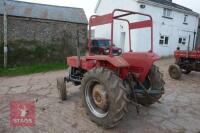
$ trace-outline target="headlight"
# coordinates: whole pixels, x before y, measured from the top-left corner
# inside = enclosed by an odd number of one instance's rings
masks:
[[[122,53],[122,50],[120,48],[118,52],[121,53]]]

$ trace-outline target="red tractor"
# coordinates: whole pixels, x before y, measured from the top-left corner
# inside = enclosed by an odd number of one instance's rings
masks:
[[[175,64],[171,65],[170,64],[169,71],[170,77],[174,79],[180,79],[183,72],[183,74],[188,74],[192,71],[195,71],[200,72],[200,45],[199,45],[196,50],[191,50],[193,51],[186,50],[184,51],[179,49],[178,47],[176,51],[175,52],[175,60],[176,58]]]
[[[95,38],[97,39],[92,39],[91,52],[92,54],[105,55],[109,55],[110,51],[109,53],[109,48],[111,44],[109,43],[111,43],[110,39],[106,39],[100,38],[102,39],[97,38],[99,39]],[[122,51],[122,49],[117,47],[114,45],[113,46],[113,53],[112,51],[113,55],[117,56],[115,55],[121,55]]]
[[[85,56],[81,57],[78,51],[77,56],[67,57],[67,63],[70,68],[70,71],[68,77],[58,79],[57,84],[61,100],[66,100],[66,86],[65,82],[72,82],[76,85],[81,85],[80,89],[82,97],[83,104],[85,107],[87,113],[92,121],[101,126],[105,128],[111,128],[117,125],[122,119],[125,115],[128,110],[127,106],[129,102],[136,106],[137,112],[140,105],[149,106],[154,103],[158,102],[164,92],[164,82],[161,74],[158,67],[152,64],[159,59],[159,56],[153,53],[153,27],[152,18],[150,15],[119,9],[115,9],[112,13],[101,16],[91,16],[89,23],[89,39],[88,48],[89,54]],[[106,24],[111,24],[111,36],[109,50],[109,55],[94,55],[91,51],[91,46],[92,42],[91,37],[91,27],[96,26],[103,25]],[[114,20],[122,21],[127,22],[129,31],[129,51],[121,54],[122,55],[113,55],[113,45]],[[136,29],[143,28],[147,28],[151,28],[151,49],[147,52],[133,52],[131,46],[131,30]],[[135,22],[131,22],[125,18],[131,15],[137,15],[144,16],[149,19],[143,21]]]

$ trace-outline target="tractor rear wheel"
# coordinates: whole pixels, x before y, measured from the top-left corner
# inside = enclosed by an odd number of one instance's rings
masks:
[[[171,78],[176,79],[180,79],[182,74],[182,72],[179,66],[175,64],[169,66],[169,70],[168,71]]]
[[[127,111],[127,105],[128,101],[123,82],[115,73],[107,69],[101,68],[97,68],[89,71],[85,74],[81,84],[81,88],[83,104],[85,106],[86,110],[87,113],[91,120],[96,123],[96,124],[105,128],[111,128],[117,125],[124,116]]]
[[[137,101],[138,99],[138,103],[144,106],[149,106],[153,104],[159,100],[161,97],[163,93],[164,95],[164,85],[165,83],[163,79],[163,76],[159,70],[159,68],[157,66],[153,65],[144,83],[143,84],[143,85],[146,89],[146,91],[158,91],[159,93],[160,94],[153,95],[153,96],[149,94],[150,95],[145,94],[138,96]]]

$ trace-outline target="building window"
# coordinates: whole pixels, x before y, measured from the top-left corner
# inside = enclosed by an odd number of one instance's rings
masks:
[[[172,18],[172,10],[170,9],[164,8],[163,11],[163,17],[170,18]]]
[[[185,45],[187,40],[186,37],[180,37],[178,41],[179,44]]]
[[[184,20],[183,24],[187,24],[187,21],[188,15],[184,15]]]
[[[167,46],[169,42],[169,37],[164,35],[161,35],[160,38],[159,44],[165,46]]]

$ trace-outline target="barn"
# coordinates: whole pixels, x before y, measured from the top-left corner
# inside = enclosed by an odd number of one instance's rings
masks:
[[[75,54],[77,41],[77,37],[78,35],[81,44],[86,46],[87,40],[87,26],[88,22],[84,10],[80,8],[66,7],[40,4],[23,2],[19,1],[7,0],[6,3],[7,20],[8,50],[8,64],[12,66],[15,65],[31,64],[38,63],[48,63],[52,62],[63,61],[66,56]],[[4,28],[3,21],[3,4],[1,4],[0,11],[0,64],[3,65],[3,35],[4,37],[3,28]],[[80,33],[77,35],[77,30]]]
[[[111,13],[115,9],[122,9],[139,12],[151,15],[153,19],[153,25],[154,29],[153,36],[154,52],[161,56],[169,56],[173,54],[174,50],[179,46],[182,50],[191,49],[195,46],[196,42],[199,17],[199,14],[186,7],[173,3],[172,0],[125,0],[121,1],[111,0],[99,0],[96,7],[95,12],[97,15],[101,15]],[[143,28],[137,29],[132,31],[132,47],[134,51],[148,51],[150,48],[150,28]],[[115,29],[114,36],[114,42],[118,47],[122,47],[123,51],[127,51],[129,42],[128,37],[128,28],[127,23],[117,20],[115,20],[114,31]],[[94,28],[94,38],[110,38],[110,25],[103,25]],[[137,15],[127,18],[132,22],[136,22],[139,20],[145,20],[146,18]]]

